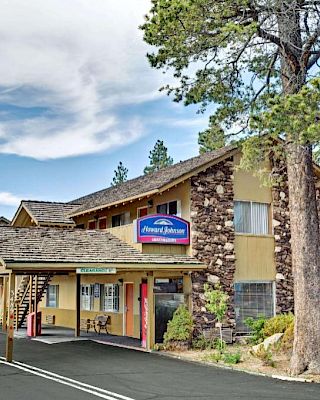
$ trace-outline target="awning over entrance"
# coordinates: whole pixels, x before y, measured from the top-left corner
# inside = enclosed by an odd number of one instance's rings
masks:
[[[154,318],[154,289],[155,279],[170,279],[175,276],[180,276],[185,282],[190,281],[189,272],[204,269],[204,265],[194,258],[186,255],[164,254],[144,254],[135,249],[106,231],[95,231],[75,229],[35,228],[23,228],[5,227],[0,229],[0,258],[1,268],[0,273],[4,277],[5,287],[3,298],[3,325],[7,332],[7,359],[12,361],[13,333],[18,315],[16,297],[17,293],[16,276],[25,275],[22,297],[30,293],[38,293],[39,288],[44,291],[43,281],[48,283],[53,276],[67,275],[73,283],[74,293],[74,327],[76,336],[80,336],[80,305],[82,280],[89,276],[96,276],[95,281],[99,281],[98,277],[104,276],[107,283],[109,277],[124,282],[123,294],[130,297],[130,283],[134,276],[145,286],[145,323],[147,331],[146,347],[150,350],[155,342]],[[29,301],[28,312],[32,310],[37,314],[38,306],[41,296],[36,295]],[[191,290],[190,282],[185,285],[186,290]],[[34,332],[36,332],[36,318],[34,318]]]

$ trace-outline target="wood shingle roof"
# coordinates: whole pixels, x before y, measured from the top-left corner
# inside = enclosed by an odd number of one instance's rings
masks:
[[[206,165],[227,155],[238,148],[236,145],[229,145],[217,150],[206,153],[178,163],[150,174],[141,176],[127,181],[117,186],[104,189],[74,200],[68,204],[81,204],[69,215],[77,215],[102,207],[146,194],[156,193],[166,186],[180,178],[195,171],[199,168]]]
[[[122,241],[106,231],[38,227],[18,228],[10,226],[11,227],[1,227],[0,232],[0,259],[6,263],[41,263],[113,263],[156,264],[190,264],[204,267],[202,263],[192,257],[181,255],[143,254],[128,244]]]

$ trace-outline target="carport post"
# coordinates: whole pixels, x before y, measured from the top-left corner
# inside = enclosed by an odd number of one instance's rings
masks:
[[[149,272],[147,278],[148,301],[147,322],[147,350],[152,350],[155,342],[155,329],[154,308],[154,279],[153,272]]]
[[[33,323],[33,330],[34,336],[37,336],[37,320],[38,306],[37,301],[38,283],[38,275],[36,275],[35,278],[35,283],[34,300],[34,314],[35,312]]]
[[[80,274],[76,274],[76,309],[75,328],[75,337],[79,337],[80,335],[80,290],[81,276]]]
[[[8,362],[12,362],[13,356],[13,348],[14,330],[14,326],[15,304],[15,275],[14,273],[10,273],[9,277],[8,288],[8,315],[7,330],[6,353],[6,361]]]
[[[3,283],[2,302],[2,331],[5,332],[6,332],[7,328],[7,291],[8,283],[8,279],[5,275],[5,277],[3,277]]]

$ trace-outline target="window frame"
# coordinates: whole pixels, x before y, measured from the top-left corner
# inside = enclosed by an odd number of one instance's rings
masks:
[[[96,230],[97,228],[97,220],[95,219],[90,219],[92,220],[88,220],[88,222],[87,229],[90,230]],[[90,223],[94,223],[95,225],[95,227],[94,228],[90,228]]]
[[[140,210],[144,209],[148,210],[147,211],[146,217],[148,214],[149,207],[147,206],[140,206],[142,207],[138,207],[137,210],[137,216],[138,220],[139,218],[143,218],[138,214],[140,214]]]
[[[120,285],[116,283],[105,283],[100,285],[100,311],[104,312],[119,313],[120,311]],[[106,297],[106,288],[109,288],[112,287],[112,295],[107,294],[111,299],[112,304],[112,308],[107,308],[105,299]],[[116,291],[116,287],[117,289],[117,294]]]
[[[82,311],[93,311],[94,307],[94,285],[92,284],[81,284],[81,289],[80,287],[81,292],[80,307]],[[84,308],[83,303],[83,292],[82,292],[84,287],[89,288],[89,295],[84,295],[89,297],[89,308]]]
[[[46,308],[59,308],[59,285],[57,284],[48,284],[46,295]],[[55,301],[54,305],[51,305],[50,302],[50,296],[49,291],[53,286],[55,289]]]
[[[115,214],[111,216],[111,227],[113,228],[130,224],[130,211],[125,211],[127,212],[118,213],[120,214]],[[117,217],[119,216],[123,216],[123,223],[120,223],[120,225],[113,225],[113,218]]]
[[[98,228],[99,230],[103,230],[107,229],[107,218],[105,215],[104,217],[100,217],[98,220]],[[105,228],[100,228],[100,221],[103,221],[101,220],[105,220]]]
[[[182,210],[181,204],[181,200],[179,199],[172,199],[174,200],[169,200],[165,202],[156,204],[155,206],[156,210],[156,213],[159,214],[158,211],[158,207],[165,205],[166,205],[166,210],[167,212],[163,214],[168,215],[176,216],[180,218],[181,218]],[[175,214],[169,214],[169,204],[176,202],[177,204],[177,213]],[[159,213],[162,214],[164,213]]]
[[[233,200],[234,206],[234,212],[235,210],[235,204],[236,202],[241,203],[249,203],[250,205],[250,232],[240,232],[236,230],[235,215],[235,211],[234,214],[234,230],[236,235],[265,236],[272,236],[273,234],[273,229],[271,217],[272,209],[271,211],[272,204],[271,204],[267,202],[262,202],[250,200],[243,200],[235,199]],[[256,204],[265,205],[267,206],[267,233],[253,233],[252,231],[253,209],[252,204]]]
[[[233,286],[234,294],[234,308],[236,313],[236,290],[235,288],[236,284],[271,284],[272,305],[272,312],[270,318],[275,316],[276,314],[276,282],[271,280],[247,280],[243,281],[238,281],[234,282]],[[241,334],[242,333],[248,333],[250,332],[249,328],[248,328],[244,330],[238,330],[236,324],[236,332]],[[237,321],[237,317],[235,314],[235,318]],[[244,321],[242,321],[242,324],[244,324]]]

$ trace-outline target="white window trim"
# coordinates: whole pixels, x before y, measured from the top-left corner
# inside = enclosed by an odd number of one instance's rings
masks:
[[[155,210],[157,210],[157,207],[162,205],[171,203],[172,202],[177,202],[177,213],[178,214],[174,215],[180,218],[181,218],[182,210],[181,204],[181,200],[179,199],[172,199],[159,203],[155,204]]]
[[[111,227],[114,228],[121,226],[128,225],[131,223],[130,219],[131,215],[130,211],[126,211],[124,212],[123,212],[111,215]],[[118,215],[124,215],[124,224],[122,225],[116,226],[112,226],[112,218],[116,216],[120,216]]]
[[[49,284],[47,289],[46,298],[46,308],[59,308],[59,285],[57,284]],[[49,287],[53,287],[54,285],[55,289],[55,306],[50,306],[49,303]]]
[[[119,313],[120,311],[120,304],[118,304],[118,310],[114,309],[115,308],[107,310],[105,308],[105,290],[106,286],[118,286],[118,303],[120,303],[120,285],[117,283],[103,283],[103,290],[102,297],[103,295],[102,302],[102,308],[101,305],[101,299],[100,302],[100,311],[105,312],[115,313]],[[100,298],[101,296],[101,290],[100,292]],[[115,297],[114,295],[113,298]],[[113,302],[114,304],[114,301]]]
[[[274,232],[273,227],[271,216],[272,210],[271,208],[272,204],[267,202],[262,202],[250,200],[237,199],[233,199],[233,203],[236,202],[243,202],[250,203],[250,217],[252,222],[252,205],[253,203],[267,205],[268,207],[268,233],[266,234],[261,234],[263,233],[257,234],[251,232],[249,233],[241,232],[236,232],[235,230],[235,235],[251,236],[258,237],[267,237],[274,236]]]
[[[81,310],[86,311],[93,311],[94,309],[94,299],[93,288],[93,284],[81,284]],[[82,288],[84,287],[88,287],[89,289],[89,309],[87,309],[83,308],[83,304],[82,297],[83,297],[82,292]]]

